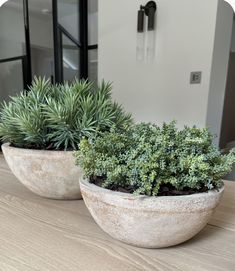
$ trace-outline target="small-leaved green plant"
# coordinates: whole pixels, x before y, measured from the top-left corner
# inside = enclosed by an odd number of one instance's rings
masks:
[[[9,142],[16,147],[42,149],[57,149],[62,150],[73,149],[77,149],[81,139],[89,137],[98,132],[109,131],[114,125],[118,129],[124,129],[132,123],[132,119],[130,115],[125,113],[122,107],[111,100],[111,84],[103,82],[98,88],[94,88],[92,84],[86,81],[81,81],[75,80],[72,84],[67,83],[56,85],[52,85],[49,80],[42,78],[35,78],[31,86],[29,91],[22,91],[19,95],[12,97],[9,103],[3,103],[0,113],[0,140]]]
[[[186,127],[181,130],[177,129],[174,121],[161,127],[151,124],[137,124],[122,132],[113,130],[109,133],[105,133],[92,139],[86,140],[82,140],[80,144],[80,149],[76,154],[76,158],[77,164],[83,168],[86,176],[90,181],[95,183],[95,180],[102,180],[101,184],[104,188],[121,191],[120,188],[132,191],[131,193],[140,194],[151,196],[164,195],[165,191],[173,190],[176,196],[181,194],[176,191],[181,191],[193,193],[202,192],[219,188],[223,185],[221,178],[230,171],[235,161],[235,151],[233,150],[227,155],[221,153],[212,143],[213,138],[207,129],[192,128]]]

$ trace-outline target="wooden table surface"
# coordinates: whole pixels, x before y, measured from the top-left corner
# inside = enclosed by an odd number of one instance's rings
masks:
[[[83,201],[59,201],[40,198],[29,191],[21,185],[11,173],[2,156],[0,154],[0,271],[7,271],[110,271],[130,271],[171,270],[198,271],[205,270],[214,271],[218,270],[235,271],[235,182],[225,182],[226,186],[225,193],[221,204],[208,225],[196,237],[185,243],[168,249],[142,249],[126,245],[111,238],[98,227],[88,212]]]

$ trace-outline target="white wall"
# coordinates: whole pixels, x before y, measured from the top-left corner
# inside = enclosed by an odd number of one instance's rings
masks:
[[[230,53],[230,49],[232,33],[233,21],[233,17],[234,13],[230,5],[222,0],[219,0],[215,33],[213,56],[212,66],[211,73],[209,95],[208,102],[207,123],[212,133],[217,135],[215,143],[219,144],[219,139],[221,128],[223,111],[224,101],[225,92],[227,79],[228,65]]]
[[[132,113],[137,121],[150,121],[159,123],[176,119],[180,128],[183,124],[205,126],[206,122],[208,98],[210,86],[212,60],[214,45],[218,0],[175,0],[157,0],[158,6],[156,37],[156,59],[151,63],[140,62],[136,61],[136,33],[137,11],[140,5],[146,3],[142,0],[99,0],[99,80],[104,79],[114,82],[114,98],[124,104],[125,108]],[[198,85],[189,85],[190,71],[202,71],[202,83]]]

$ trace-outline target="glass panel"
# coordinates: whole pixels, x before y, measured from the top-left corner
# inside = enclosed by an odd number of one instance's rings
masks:
[[[79,41],[79,35],[80,37],[79,28],[79,1],[77,0],[58,0],[58,22],[78,41]]]
[[[31,53],[32,75],[40,76],[48,78],[54,76],[54,57],[53,34],[53,29],[52,6],[52,1],[42,1],[28,0],[29,8],[29,17],[30,31]]]
[[[0,102],[7,101],[9,100],[9,96],[13,96],[14,95],[23,89],[23,79],[22,62],[21,60],[17,60],[15,61],[0,63]]]
[[[79,69],[80,57],[80,52],[78,47],[69,39],[64,35],[62,36],[63,48],[63,70],[64,80],[67,81],[72,81],[76,76],[79,80],[79,73],[80,67]]]
[[[23,0],[10,0],[3,5],[0,9],[0,59],[10,58],[23,55],[25,54],[25,36],[24,27],[23,4]]]
[[[90,45],[94,45],[98,43],[98,0],[88,0],[88,44]]]
[[[92,49],[94,50],[89,50],[88,53],[89,53],[88,56],[88,66],[89,80],[97,84],[98,70],[98,50],[96,49]]]

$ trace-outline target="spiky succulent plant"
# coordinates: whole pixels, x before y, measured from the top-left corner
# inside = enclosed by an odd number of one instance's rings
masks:
[[[212,140],[213,138],[207,129],[201,129],[194,127],[186,127],[182,130],[178,130],[174,121],[161,127],[151,124],[144,123],[133,126],[121,133],[114,130],[97,137],[93,139],[81,141],[80,149],[76,154],[77,163],[84,169],[86,175],[91,181],[100,180],[104,188],[115,190],[125,189],[137,194],[142,194],[150,196],[154,196],[166,193],[169,189],[174,190],[174,194],[180,194],[180,191],[193,193],[199,191],[205,191],[221,187],[222,183],[221,179],[226,173],[230,171],[235,161],[235,149],[226,155],[222,155],[220,151],[213,145]]]
[[[119,129],[123,129],[132,123],[132,119],[130,115],[125,113],[122,107],[111,100],[111,91],[112,87],[110,83],[102,82],[99,87],[95,89],[92,84],[86,81],[81,81],[75,80],[72,84],[67,83],[56,85],[52,85],[49,80],[42,78],[35,78],[28,92],[23,90],[19,95],[12,97],[9,103],[3,103],[0,113],[0,139],[4,141],[10,142],[13,146],[26,148],[67,150],[68,149],[77,149],[80,140],[84,137],[89,137],[94,133],[108,131],[114,126]]]

